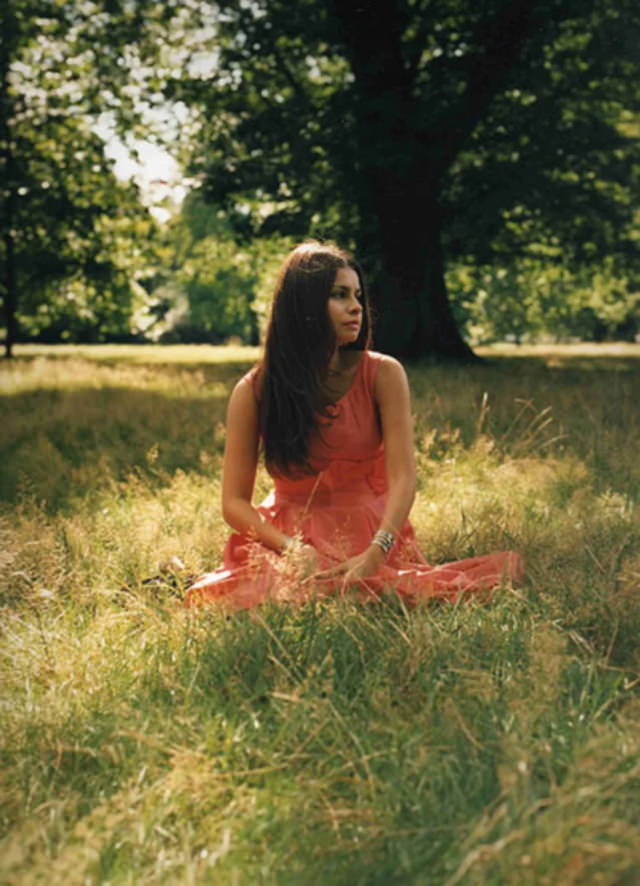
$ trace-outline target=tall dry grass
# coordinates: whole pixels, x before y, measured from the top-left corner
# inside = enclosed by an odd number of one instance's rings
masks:
[[[179,579],[144,583],[160,564],[178,554],[193,574],[217,563],[227,534],[217,506],[225,405],[229,390],[254,354],[167,350],[29,351],[0,373],[3,407],[0,443],[0,592],[2,601],[0,675],[0,882],[6,883],[549,884],[632,884],[640,877],[639,799],[640,458],[640,359],[636,350],[594,356],[563,351],[517,358],[502,354],[473,369],[410,368],[420,485],[412,516],[420,543],[433,562],[513,546],[525,555],[529,575],[522,589],[498,591],[488,606],[473,602],[406,609],[397,599],[369,608],[350,601],[325,601],[300,608],[272,607],[227,619],[215,611],[195,615],[181,608]]]

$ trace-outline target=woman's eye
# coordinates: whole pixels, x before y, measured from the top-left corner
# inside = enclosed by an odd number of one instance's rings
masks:
[[[350,298],[350,293],[345,290],[335,290],[331,292],[331,297],[342,300]],[[360,302],[362,302],[363,298],[361,290],[354,293],[355,298]]]

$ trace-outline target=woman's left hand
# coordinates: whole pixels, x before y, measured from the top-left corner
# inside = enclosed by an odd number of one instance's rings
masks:
[[[317,573],[312,578],[317,579],[335,578],[342,577],[342,587],[345,588],[361,579],[367,578],[376,574],[384,562],[385,554],[378,545],[370,545],[366,550],[343,561],[330,568]]]

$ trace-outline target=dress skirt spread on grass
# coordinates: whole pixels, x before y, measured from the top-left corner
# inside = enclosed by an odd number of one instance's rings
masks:
[[[375,379],[381,355],[364,350],[352,384],[347,393],[330,408],[330,417],[322,426],[320,434],[310,444],[310,461],[319,473],[292,479],[276,476],[272,493],[258,506],[258,511],[286,535],[294,536],[316,548],[320,570],[324,570],[366,549],[379,526],[383,515],[387,487],[382,437],[374,396]],[[217,604],[231,610],[246,609],[270,600],[300,602],[317,595],[326,596],[343,591],[342,577],[302,580],[293,553],[280,555],[248,537],[234,532],[225,546],[222,567],[202,576],[187,590],[186,606]],[[429,565],[418,548],[412,526],[406,520],[384,565],[375,576],[360,580],[355,589],[360,598],[374,598],[393,592],[411,603],[433,599],[457,600],[461,595],[485,592],[503,583],[518,582],[522,576],[522,560],[515,551],[501,551],[435,566]]]

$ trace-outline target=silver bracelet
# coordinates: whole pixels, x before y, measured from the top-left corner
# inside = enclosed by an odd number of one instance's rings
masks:
[[[371,541],[371,544],[375,544],[381,548],[386,556],[388,555],[394,545],[395,539],[393,533],[387,530],[378,530],[374,535]]]

